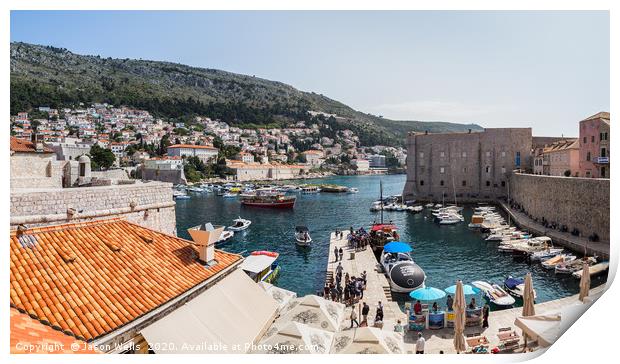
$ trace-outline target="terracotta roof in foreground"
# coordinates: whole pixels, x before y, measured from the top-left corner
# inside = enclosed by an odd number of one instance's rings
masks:
[[[17,309],[10,308],[10,354],[95,354],[102,353],[92,346],[83,341],[78,340],[61,332],[43,324],[24,313],[20,313]]]
[[[184,293],[241,260],[241,256],[216,250],[215,257],[218,264],[207,268],[197,260],[198,254],[191,242],[174,236],[168,235],[119,219],[112,219],[29,229],[18,235],[16,230],[10,233],[10,302],[12,306],[55,329],[74,336],[81,340],[89,341],[114,331]]]
[[[30,141],[24,139],[20,139],[15,137],[10,137],[10,150],[14,152],[37,153],[35,144]],[[43,151],[47,153],[53,153],[53,150],[47,147],[44,147]]]

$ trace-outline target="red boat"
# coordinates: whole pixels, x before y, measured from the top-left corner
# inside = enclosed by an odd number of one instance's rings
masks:
[[[261,207],[270,208],[293,208],[296,200],[295,196],[269,195],[259,195],[255,196],[251,196],[245,197],[241,199],[241,204],[247,206]]]

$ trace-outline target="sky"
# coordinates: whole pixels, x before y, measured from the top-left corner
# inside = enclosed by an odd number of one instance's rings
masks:
[[[76,53],[106,57],[162,60],[241,73],[283,82],[305,91],[312,91],[342,102],[360,111],[400,120],[474,122],[486,127],[532,127],[534,136],[578,136],[578,120],[610,108],[609,13],[602,11],[481,11],[342,11],[320,12],[262,11],[258,12],[186,11],[181,12],[39,11],[11,11],[11,40],[66,48]]]

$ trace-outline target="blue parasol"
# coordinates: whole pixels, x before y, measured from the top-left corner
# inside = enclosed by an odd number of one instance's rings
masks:
[[[410,297],[417,300],[424,301],[438,300],[446,296],[446,293],[439,289],[432,287],[424,287],[426,288],[421,288],[414,291],[410,292]]]
[[[412,251],[413,250],[409,244],[402,242],[390,242],[384,246],[384,251],[388,253],[407,253]]]
[[[463,284],[463,291],[464,295],[474,295],[479,293],[480,289],[477,288],[467,284]],[[446,293],[454,295],[456,292],[456,285],[451,285],[453,286],[448,287],[444,290]]]

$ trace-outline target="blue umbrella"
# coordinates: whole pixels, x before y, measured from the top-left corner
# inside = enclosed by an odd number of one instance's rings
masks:
[[[413,250],[407,243],[401,242],[390,242],[384,246],[384,251],[390,253],[407,253],[412,251]]]
[[[470,285],[464,284],[463,285],[463,291],[464,295],[474,295],[479,293],[480,289],[477,288]],[[456,291],[456,285],[452,285],[452,286],[446,288],[444,291],[450,294],[454,295]]]
[[[410,292],[410,297],[417,300],[424,301],[439,300],[447,295],[441,290],[433,287],[426,287],[424,288],[420,288],[414,291]]]

